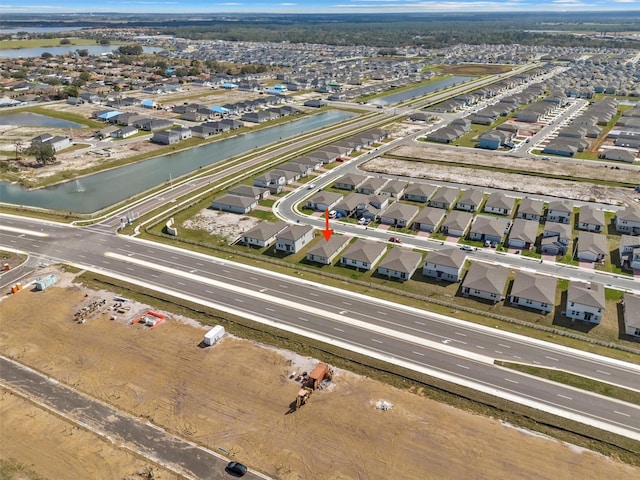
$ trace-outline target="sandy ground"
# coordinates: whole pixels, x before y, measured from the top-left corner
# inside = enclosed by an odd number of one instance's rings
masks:
[[[593,201],[618,205],[631,203],[629,189],[596,185],[590,183],[565,180],[548,179],[532,182],[530,176],[515,174],[479,171],[463,167],[455,164],[474,164],[521,169],[525,171],[549,173],[569,176],[578,176],[596,179],[605,178],[609,180],[640,182],[640,166],[621,166],[617,169],[611,169],[601,165],[579,165],[572,162],[552,161],[534,161],[507,156],[499,156],[481,152],[445,149],[426,144],[414,143],[413,145],[400,147],[394,150],[393,154],[419,159],[423,158],[447,162],[451,165],[438,165],[379,157],[368,162],[361,167],[365,170],[406,176],[510,190],[523,193],[557,196],[576,200]]]
[[[204,230],[211,234],[231,242],[236,239],[245,232],[257,225],[260,221],[259,218],[212,210],[207,208],[202,210],[192,218],[184,222],[182,226],[189,229],[193,229]]]
[[[154,330],[127,322],[146,307],[132,303],[128,313],[110,321],[111,312],[98,311],[82,324],[73,321],[74,311],[104,297],[111,306],[113,294],[85,290],[71,284],[72,276],[63,273],[60,285],[43,292],[23,291],[0,300],[0,353],[22,362],[84,392],[159,425],[176,434],[213,449],[226,448],[237,459],[273,477],[284,480],[313,479],[341,480],[402,478],[409,479],[561,479],[590,478],[626,479],[638,477],[640,471],[590,452],[507,426],[495,420],[471,414],[344,371],[337,371],[331,386],[313,394],[308,404],[294,414],[287,414],[299,387],[290,377],[292,373],[309,370],[316,361],[229,336],[212,348],[198,348],[205,328],[185,319],[171,318]],[[39,457],[25,448],[0,449],[0,457],[12,456],[48,478],[65,478],[46,473],[64,470],[69,454],[78,448],[77,439],[51,418],[26,403],[6,399],[6,394],[0,398],[3,415],[3,441],[9,443],[18,442],[22,433],[15,426],[27,415],[33,428],[47,433],[47,455]],[[112,469],[136,472],[140,461],[114,454]],[[394,407],[386,412],[374,408],[378,400],[390,401]],[[98,454],[100,460],[112,458],[105,446]],[[105,478],[90,470],[85,478]],[[91,470],[90,461],[82,466]]]

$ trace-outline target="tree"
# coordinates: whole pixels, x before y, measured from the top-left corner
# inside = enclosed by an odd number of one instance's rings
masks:
[[[81,80],[85,83],[89,81],[91,78],[91,73],[85,70],[80,73],[79,78]]]
[[[49,52],[44,52],[41,54],[41,58],[46,59],[48,59],[54,56]]]
[[[71,44],[71,41],[67,38],[62,38],[60,41],[60,45],[67,45]]]
[[[45,143],[41,143],[35,142],[26,150],[26,154],[35,158],[37,164],[42,165],[53,164],[56,160],[55,153],[51,145]]]
[[[79,57],[87,57],[89,56],[89,52],[88,49],[76,49],[76,52]]]
[[[64,93],[69,97],[78,97],[79,95],[79,89],[77,85],[69,85],[64,89]]]

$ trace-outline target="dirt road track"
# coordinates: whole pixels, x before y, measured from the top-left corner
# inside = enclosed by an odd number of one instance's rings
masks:
[[[112,407],[92,399],[33,370],[0,356],[0,382],[7,387],[27,396],[44,407],[90,430],[164,466],[178,474],[191,478],[213,480],[229,478],[224,470],[227,460],[206,449],[197,446],[148,423],[143,422]],[[250,479],[269,478],[250,473],[245,477]]]

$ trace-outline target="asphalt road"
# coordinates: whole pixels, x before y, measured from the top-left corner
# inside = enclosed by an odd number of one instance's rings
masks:
[[[108,405],[88,397],[35,371],[0,356],[0,382],[6,385],[29,398],[35,398],[38,403],[102,437],[138,454],[155,461],[188,478],[210,480],[229,480],[235,478],[224,471],[229,460],[211,451],[173,435],[160,428]],[[267,477],[249,471],[244,478],[258,479]]]
[[[93,228],[82,229],[21,218],[1,216],[0,243],[14,249],[26,251],[45,262],[67,262],[150,287],[226,311],[348,348],[525,404],[640,439],[640,407],[605,398],[496,367],[491,362],[495,358],[558,368],[634,389],[640,385],[640,366],[582,352],[419,310],[286,276],[140,240],[118,237]]]

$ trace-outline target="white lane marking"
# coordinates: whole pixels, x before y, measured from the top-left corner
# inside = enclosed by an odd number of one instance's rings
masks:
[[[205,265],[199,262],[196,262],[196,265],[201,266],[201,267]]]
[[[155,278],[159,278],[159,275],[153,274],[151,274],[149,275]]]
[[[612,375],[608,372],[607,372],[600,370],[596,370],[596,372],[607,375]]]
[[[417,351],[412,351],[412,353],[416,355],[423,356],[423,357],[425,356],[424,353],[416,352]]]
[[[494,350],[495,353],[499,354],[503,354],[503,352],[498,350]]]
[[[351,303],[344,301],[340,302],[345,305],[351,306]]]
[[[132,268],[130,267],[127,267],[127,270],[134,271],[136,271]]]
[[[448,345],[443,345],[436,342],[385,327],[375,326],[352,317],[344,317],[334,312],[307,305],[305,305],[279,297],[258,292],[254,289],[233,285],[200,275],[193,274],[171,267],[159,265],[149,261],[112,252],[104,252],[107,257],[154,270],[165,272],[175,277],[179,277],[240,295],[276,305],[300,311],[306,314],[317,315],[338,323],[346,324],[353,327],[395,339],[412,343],[424,347],[431,348],[467,358],[488,365],[493,365],[493,358],[464,350]],[[349,313],[343,310],[342,314]]]
[[[508,378],[505,378],[505,380],[512,383],[519,384],[519,382]]]
[[[546,356],[544,357],[550,360],[558,362],[559,360],[556,358],[548,356]]]
[[[383,343],[382,341],[375,339],[372,338],[371,341],[381,344]]]
[[[178,257],[176,256],[171,256],[172,259],[177,260],[178,260]]]
[[[386,317],[387,313],[386,312],[378,311],[376,312],[381,315],[385,315]]]
[[[413,322],[416,323],[416,324],[424,326],[425,324],[425,323],[417,321]]]
[[[500,346],[504,348],[512,348],[508,345],[502,344],[497,344]]]
[[[183,282],[177,281],[176,283],[183,286],[185,286],[187,285]]]
[[[484,346],[476,345],[477,348],[481,349],[485,349],[485,347]]]
[[[243,300],[239,298],[235,298],[234,300],[239,303],[244,303],[244,300]]]
[[[305,318],[301,317],[297,317],[299,318],[299,320],[306,322],[310,321],[309,320]]]
[[[265,310],[272,312],[275,312],[275,310],[271,308],[267,307],[265,307]]]
[[[210,290],[205,290],[205,292],[210,294],[214,294],[214,292]]]
[[[470,367],[468,366],[463,365],[459,364],[456,364],[456,366],[457,366],[464,369],[470,369]]]
[[[517,359],[521,359],[521,357],[516,355],[513,355],[513,357]]]
[[[614,409],[614,413],[618,414],[623,416],[630,417],[630,415],[623,412],[615,411]]]
[[[254,281],[258,281],[259,279],[257,277],[251,276],[249,278]]]
[[[231,273],[231,271],[226,269],[222,269],[223,272],[229,274]]]
[[[533,363],[539,365],[540,365],[540,362],[534,360]]]
[[[85,258],[86,260],[86,256],[82,254],[78,254],[78,257],[83,258]]]
[[[562,394],[557,394],[558,397],[560,397],[570,400],[572,400],[572,397],[567,396]]]
[[[467,336],[466,334],[459,332],[454,332],[454,334],[465,337]]]
[[[344,332],[344,330],[340,328],[336,327],[334,327],[334,330],[342,332]]]
[[[106,264],[110,264],[110,262],[106,260],[103,260],[103,263]]]
[[[308,295],[311,296],[317,297],[320,296],[316,293],[312,292],[308,292]]]

